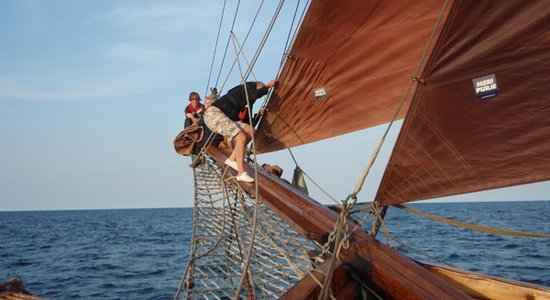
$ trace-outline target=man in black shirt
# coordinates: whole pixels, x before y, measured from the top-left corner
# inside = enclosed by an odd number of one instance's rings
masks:
[[[226,165],[238,171],[237,180],[245,182],[253,182],[254,180],[244,171],[244,159],[246,146],[251,139],[254,132],[253,127],[240,121],[239,115],[245,108],[250,111],[255,101],[268,93],[268,89],[274,87],[277,81],[273,79],[266,84],[259,82],[246,82],[245,84],[237,86],[228,91],[226,95],[223,96],[213,103],[207,110],[204,116],[205,124],[213,131],[226,137],[229,141],[235,140],[235,147],[229,158],[225,162]],[[247,98],[250,103],[250,107],[247,106]]]

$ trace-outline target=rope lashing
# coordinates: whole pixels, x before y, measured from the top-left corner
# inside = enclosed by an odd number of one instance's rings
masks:
[[[336,262],[340,255],[341,249],[349,249],[349,236],[348,219],[351,210],[357,201],[357,198],[352,194],[342,201],[341,210],[333,230],[329,235],[327,241],[324,245],[322,255],[325,256],[329,254],[331,243],[333,247],[334,258],[331,262],[330,266],[324,280],[318,299],[324,300],[331,296],[331,284],[335,270]]]

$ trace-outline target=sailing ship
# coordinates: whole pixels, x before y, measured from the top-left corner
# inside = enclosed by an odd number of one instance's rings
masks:
[[[444,0],[399,1],[321,0],[311,2],[290,47],[286,52],[278,84],[266,103],[269,112],[260,121],[252,146],[248,172],[256,177],[254,184],[236,182],[234,171],[222,165],[229,153],[206,140],[193,160],[195,183],[195,212],[191,255],[175,298],[248,299],[280,298],[287,299],[550,299],[549,288],[461,270],[424,264],[407,257],[375,238],[388,207],[399,207],[408,202],[550,180],[550,83],[550,9],[545,1],[511,0],[507,1],[485,0],[476,1]],[[322,205],[294,186],[258,166],[256,155],[293,147],[384,124],[390,125],[403,117],[403,122],[376,196],[359,217],[350,216],[359,199],[362,183],[377,155],[376,151],[353,192],[335,208]],[[543,238],[548,234],[532,234]]]

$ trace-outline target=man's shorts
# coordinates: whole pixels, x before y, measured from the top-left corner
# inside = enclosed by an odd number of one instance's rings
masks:
[[[204,121],[207,127],[212,131],[222,135],[230,140],[232,140],[239,132],[243,130],[245,124],[241,122],[230,120],[218,107],[212,106],[205,111],[204,117]]]

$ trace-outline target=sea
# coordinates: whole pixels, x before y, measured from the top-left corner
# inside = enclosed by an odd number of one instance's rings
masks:
[[[27,289],[34,295],[50,299],[173,299],[189,256],[192,233],[193,208],[166,208],[159,209],[81,210],[0,212],[0,283],[16,275],[22,279]],[[550,239],[493,235],[450,226],[429,220],[391,207],[385,218],[386,231],[392,236],[389,243],[403,253],[420,261],[435,264],[447,264],[459,268],[550,287]],[[476,224],[527,232],[550,233],[550,201],[526,202],[432,203],[413,203],[408,205],[429,214]],[[384,230],[377,236],[384,241]]]

